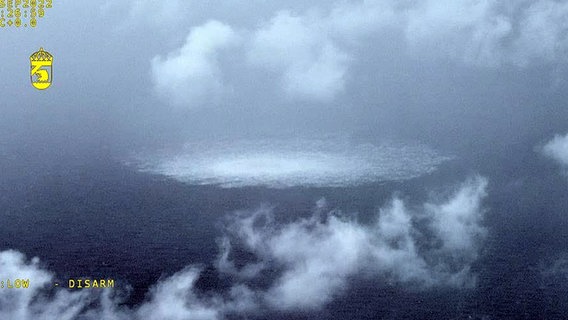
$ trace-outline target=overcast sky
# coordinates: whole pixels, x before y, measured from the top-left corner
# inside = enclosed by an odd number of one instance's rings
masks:
[[[2,93],[0,122],[4,140],[66,140],[104,145],[116,143],[165,143],[205,136],[246,136],[331,134],[418,139],[430,144],[443,146],[473,143],[506,143],[548,139],[555,133],[563,133],[568,115],[565,104],[567,100],[568,2],[547,0],[510,2],[492,0],[480,1],[246,1],[159,1],[83,2],[59,0],[36,28],[6,28],[0,32],[0,82]],[[34,90],[29,83],[29,55],[42,46],[54,55],[54,84],[45,93]]]

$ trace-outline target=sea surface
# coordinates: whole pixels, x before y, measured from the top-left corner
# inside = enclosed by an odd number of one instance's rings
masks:
[[[323,183],[308,185],[290,183],[277,188],[249,183],[227,186],[224,182],[192,184],[172,176],[126,164],[121,156],[91,152],[47,158],[28,153],[7,153],[0,162],[2,177],[0,182],[0,250],[15,249],[30,257],[39,257],[42,268],[52,271],[60,281],[75,277],[115,278],[118,286],[130,292],[124,305],[135,306],[143,302],[151,286],[189,265],[200,265],[205,269],[195,287],[203,293],[227,289],[227,280],[219,275],[215,268],[223,219],[236,210],[254,209],[265,203],[273,206],[275,214],[285,220],[309,216],[318,200],[324,198],[330,208],[357,213],[361,221],[367,221],[396,194],[414,204],[421,204],[433,196],[444,193],[444,186],[459,184],[471,175],[482,175],[489,179],[488,195],[484,202],[486,212],[483,224],[489,232],[479,256],[471,271],[478,277],[475,288],[439,288],[423,290],[367,278],[351,280],[349,288],[321,310],[264,315],[260,318],[283,319],[560,319],[568,314],[568,268],[563,259],[568,256],[568,179],[555,164],[543,157],[531,144],[516,144],[505,150],[473,150],[469,153],[439,153],[449,158],[436,164],[436,168],[405,179],[380,179],[363,183],[327,186]]]

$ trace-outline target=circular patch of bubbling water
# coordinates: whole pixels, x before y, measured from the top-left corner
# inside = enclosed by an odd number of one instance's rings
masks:
[[[441,163],[449,159],[426,146],[418,144],[384,143],[378,145],[353,143],[343,139],[331,140],[275,140],[196,142],[186,144],[182,150],[175,152],[162,152],[156,156],[138,155],[135,160],[140,170],[164,175],[190,184],[201,185],[212,184],[227,188],[250,186],[285,187],[304,186],[329,187],[352,186],[382,181],[410,179],[433,171]]]

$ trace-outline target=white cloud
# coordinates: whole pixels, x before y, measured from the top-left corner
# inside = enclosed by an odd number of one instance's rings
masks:
[[[189,268],[181,271],[157,284],[151,291],[151,296],[150,301],[141,306],[137,313],[139,319],[186,320],[184,319],[208,320],[220,319],[223,306],[223,302],[219,298],[215,298],[207,300],[198,298],[193,291],[193,286],[198,277],[201,270],[193,268]]]
[[[432,274],[423,258],[418,254],[414,237],[415,230],[412,219],[411,213],[405,206],[402,200],[398,199],[394,199],[390,205],[380,210],[378,221],[373,231],[372,229],[374,239],[369,252],[372,259],[369,261],[377,268],[377,272],[390,274],[393,280],[405,282],[413,281],[427,285],[433,284]]]
[[[345,76],[349,56],[338,48],[329,36],[329,31],[323,20],[317,16],[295,16],[286,10],[279,13],[267,24],[255,31],[248,53],[249,62],[263,68],[267,67],[282,74],[281,83],[284,90],[290,95],[326,101],[332,98],[344,88]]]
[[[518,38],[514,40],[513,50],[513,59],[518,64],[524,66],[536,61],[553,62],[566,62],[566,55],[568,52],[568,2],[564,1],[559,1],[541,0],[533,3],[525,10],[519,23],[520,28]]]
[[[478,1],[470,0],[463,0],[459,1],[426,1],[408,10],[408,24],[406,28],[406,38],[414,55],[419,56],[429,55],[436,57],[449,57],[469,64],[486,65],[495,65],[501,62],[501,50],[500,46],[503,40],[513,30],[509,18],[499,13],[495,7],[497,1],[489,0]]]
[[[429,204],[410,210],[401,199],[395,199],[379,211],[374,223],[362,224],[352,216],[335,210],[329,211],[324,200],[319,200],[312,216],[285,223],[277,222],[270,207],[262,207],[258,210],[238,212],[228,217],[227,233],[221,247],[219,270],[233,279],[233,286],[226,292],[200,294],[194,287],[201,270],[191,266],[160,281],[150,289],[148,299],[138,307],[128,308],[120,305],[120,296],[114,290],[74,291],[52,287],[54,276],[41,268],[37,257],[28,262],[23,254],[13,251],[0,252],[0,273],[4,279],[29,278],[32,288],[24,290],[0,290],[0,318],[24,320],[41,319],[64,319],[142,320],[223,319],[230,315],[245,317],[271,310],[296,311],[321,308],[349,288],[350,279],[359,275],[373,275],[381,281],[386,280],[393,283],[409,283],[423,289],[441,285],[459,286],[470,285],[474,278],[469,271],[469,266],[475,259],[485,231],[480,224],[483,211],[480,204],[485,195],[486,179],[476,177],[462,185],[452,196],[438,204]],[[254,255],[257,260],[240,261],[238,268],[230,258],[233,249],[231,245],[240,246]],[[430,229],[433,238],[425,242],[441,241],[442,246],[420,247],[418,236],[423,228]],[[250,285],[250,281],[264,281],[268,286],[263,289]],[[425,224],[417,216],[431,218]]]
[[[33,320],[37,319],[52,320],[57,320],[74,319],[90,301],[90,297],[84,292],[78,292],[72,293],[68,291],[58,291],[53,297],[47,298],[44,294],[48,289],[53,287],[54,279],[52,274],[40,268],[39,263],[39,259],[35,258],[30,261],[26,261],[25,256],[18,252],[11,250],[0,252],[0,272],[3,281],[19,279],[29,280],[29,288],[25,289],[8,289],[5,281],[5,287],[0,290],[0,318],[5,319]]]
[[[218,56],[221,50],[228,48],[238,42],[238,37],[231,27],[217,21],[210,21],[203,25],[193,28],[188,36],[184,45],[179,49],[171,53],[165,58],[158,56],[152,59],[152,75],[156,91],[171,101],[174,105],[182,107],[194,107],[215,103],[222,94],[227,90],[222,78],[222,71],[218,61]]]
[[[194,283],[200,272],[198,268],[189,267],[162,281],[152,288],[149,300],[136,309],[130,309],[120,306],[121,300],[114,289],[69,291],[60,287],[54,288],[55,279],[51,273],[41,268],[38,257],[27,261],[23,254],[12,250],[0,252],[0,273],[3,281],[10,279],[29,279],[29,289],[12,289],[4,288],[0,290],[0,319],[37,320],[73,320],[77,319],[88,320],[151,320],[155,319],[166,320],[183,320],[187,319],[206,320],[221,319],[224,312],[228,310],[245,310],[248,306],[246,290],[241,287],[235,287],[231,295],[234,299],[227,303],[218,297],[198,297],[193,288]]]
[[[406,37],[412,53],[415,57],[448,58],[470,65],[496,67],[507,63],[521,67],[543,63],[566,62],[565,56],[568,49],[568,3],[560,1],[540,0],[531,2],[521,1],[507,4],[497,0],[482,0],[436,1],[430,0],[406,9]],[[404,20],[405,13],[398,16],[398,23]]]
[[[544,154],[557,162],[563,166],[568,168],[568,134],[564,136],[557,135],[550,141],[544,146],[543,150]]]
[[[477,252],[486,230],[480,225],[483,212],[480,204],[485,195],[486,179],[476,178],[465,183],[451,198],[439,204],[427,204],[422,208],[431,219],[427,226],[437,240],[442,243],[442,248],[435,247],[418,250],[417,236],[420,232],[413,211],[407,208],[401,199],[394,199],[390,205],[380,210],[375,224],[363,225],[350,216],[334,211],[323,215],[321,208],[311,217],[284,224],[277,224],[270,208],[263,207],[256,211],[236,213],[228,227],[233,237],[227,239],[243,246],[262,261],[254,263],[254,273],[247,273],[246,278],[261,275],[262,268],[281,269],[281,274],[263,295],[266,303],[272,308],[288,310],[305,309],[315,309],[323,306],[347,288],[349,278],[360,273],[370,273],[394,282],[412,283],[421,287],[436,285],[469,286],[476,280],[469,272],[469,266],[477,257]],[[228,252],[224,252],[221,259],[227,264]],[[224,250],[232,249],[225,242]],[[458,237],[458,232],[463,233],[463,238]]]
[[[566,62],[568,50],[568,3],[548,0],[540,0],[530,3],[522,1],[509,4],[496,0],[475,0],[404,2],[384,1],[370,1],[313,3],[309,9],[289,10],[295,5],[283,3],[271,11],[260,13],[252,12],[246,24],[229,16],[221,17],[243,32],[242,43],[228,24],[213,22],[194,28],[183,47],[166,58],[157,57],[152,60],[153,78],[157,91],[176,105],[194,106],[212,103],[226,92],[228,86],[235,88],[261,79],[257,71],[270,72],[277,79],[273,85],[288,99],[316,102],[329,102],[344,92],[348,86],[348,80],[354,76],[349,73],[351,66],[356,63],[359,51],[392,50],[388,47],[406,48],[408,56],[426,62],[451,60],[459,64],[481,67],[498,67],[504,65],[523,67],[537,64]],[[239,51],[232,59],[237,62],[245,56],[247,61],[239,61],[239,75],[229,81],[223,78],[225,66],[219,63],[218,54],[229,47]],[[187,7],[176,2],[170,6],[159,6],[156,10],[161,11],[165,22],[172,15],[179,18],[177,12]],[[130,9],[130,15],[145,17],[137,11],[146,11],[149,4],[144,1],[134,1]],[[227,13],[235,3],[218,3],[223,8],[216,11]],[[385,44],[376,36],[385,35]],[[201,15],[205,15],[208,10],[200,8]],[[394,33],[398,43],[391,43]],[[241,83],[239,77],[247,77]]]
[[[465,184],[453,198],[449,201],[440,205],[432,204],[427,204],[426,209],[432,216],[432,226],[443,242],[445,249],[451,252],[456,252],[464,254],[475,247],[479,240],[485,236],[486,230],[481,225],[483,216],[483,212],[481,200],[486,196],[487,181],[479,177]]]
[[[315,220],[304,220],[288,225],[277,231],[274,237],[267,239],[270,253],[277,263],[285,266],[286,270],[277,282],[266,294],[269,304],[276,308],[289,309],[297,309],[319,307],[328,301],[342,289],[346,287],[347,277],[357,272],[361,265],[361,261],[369,241],[367,233],[361,231],[359,225],[351,221],[345,222],[334,216],[329,216],[327,222],[323,223]]]

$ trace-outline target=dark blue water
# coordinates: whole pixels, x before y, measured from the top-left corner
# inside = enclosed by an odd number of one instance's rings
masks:
[[[272,314],[269,318],[302,319],[322,318],[335,319],[396,319],[407,318],[470,319],[561,319],[568,315],[568,277],[543,275],[543,271],[568,250],[568,180],[555,165],[536,153],[532,146],[515,145],[507,150],[489,150],[462,154],[432,174],[404,182],[392,182],[349,188],[301,188],[279,189],[254,188],[224,189],[213,186],[190,186],[158,176],[138,172],[120,164],[116,157],[88,154],[56,157],[48,159],[16,153],[1,160],[2,176],[0,185],[0,250],[16,249],[28,255],[40,257],[47,269],[55,272],[59,280],[75,277],[101,277],[117,279],[119,287],[132,287],[127,305],[142,303],[149,287],[163,276],[170,275],[190,264],[200,264],[206,269],[197,284],[199,291],[224,290],[228,285],[212,266],[218,254],[217,239],[222,235],[221,224],[224,216],[235,210],[256,208],[263,203],[274,205],[276,214],[284,220],[310,215],[317,200],[324,196],[332,208],[358,213],[362,221],[367,220],[396,193],[416,204],[422,203],[433,193],[442,192],[444,186],[458,183],[476,172],[489,178],[490,184],[485,204],[488,209],[484,223],[490,231],[480,257],[472,267],[479,280],[475,289],[442,289],[422,290],[369,279],[354,279],[346,292],[316,314]]]

